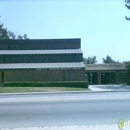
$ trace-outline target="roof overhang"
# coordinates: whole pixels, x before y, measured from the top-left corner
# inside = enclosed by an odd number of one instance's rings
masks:
[[[85,64],[85,70],[91,71],[95,70],[99,71],[100,70],[126,70],[125,64]]]
[[[31,69],[36,70],[59,70],[74,69],[85,69],[84,63],[82,62],[75,62],[71,63],[71,62],[69,63],[23,63],[7,64],[0,64],[0,70],[22,70],[24,69],[33,70]]]
[[[18,55],[33,54],[81,54],[82,52],[82,50],[80,49],[61,49],[59,50],[0,50],[0,55]]]

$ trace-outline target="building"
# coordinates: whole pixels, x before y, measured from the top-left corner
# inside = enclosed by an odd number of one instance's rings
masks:
[[[81,48],[81,39],[77,38],[78,39],[54,39],[22,40],[0,40],[0,85],[1,85],[5,82],[37,82],[60,81],[85,81],[85,80],[89,82],[89,84],[113,84],[126,83],[127,81],[127,72],[124,64],[85,64],[84,66],[83,59],[83,54]]]
[[[85,80],[89,81],[89,84],[112,84],[127,83],[127,79],[128,77],[126,69],[125,64],[121,64],[117,63],[119,64],[86,64],[85,67]]]
[[[38,82],[59,81],[82,81],[84,80],[84,76],[85,68],[83,61],[83,54],[81,48],[81,40],[79,39],[46,39],[44,40],[0,40],[0,83],[7,82]]]

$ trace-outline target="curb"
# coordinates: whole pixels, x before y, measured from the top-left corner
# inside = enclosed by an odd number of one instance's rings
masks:
[[[111,125],[79,125],[75,126],[77,125],[73,126],[52,126],[38,127],[34,127],[20,128],[3,128],[0,130],[86,130],[84,129],[88,130],[86,129],[93,130],[105,130],[103,129],[108,130],[119,130],[119,127],[118,129],[117,124],[113,124]]]
[[[0,96],[13,95],[32,95],[45,94],[67,94],[80,93],[106,93],[119,92],[130,92],[130,91],[66,91],[60,92],[62,91],[58,91],[56,92],[32,92],[18,93],[0,93]]]

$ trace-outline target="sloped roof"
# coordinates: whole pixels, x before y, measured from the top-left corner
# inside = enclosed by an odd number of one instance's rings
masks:
[[[44,69],[42,70],[47,69],[80,69],[85,67],[83,62],[68,62],[70,63],[66,62],[68,63],[19,63],[5,64],[0,64],[0,70],[4,70],[17,69],[33,69],[40,70]]]
[[[19,55],[26,54],[71,54],[78,53],[82,53],[82,50],[80,49],[63,49],[59,50],[0,50],[0,55],[10,55],[21,54]]]

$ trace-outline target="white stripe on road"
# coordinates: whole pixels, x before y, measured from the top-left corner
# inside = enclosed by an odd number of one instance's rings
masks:
[[[71,97],[67,98],[68,97],[64,98],[55,98],[57,99],[53,98],[47,98],[49,97],[45,98],[34,98],[36,97],[32,98],[18,98],[20,99],[12,98],[11,99],[9,98],[2,99],[1,98],[0,103],[23,103],[30,102],[28,103],[39,102],[43,102],[41,101],[48,102],[52,102],[56,101],[54,102],[63,101],[82,101],[97,100],[116,100],[120,99],[118,100],[123,99],[130,99],[130,95],[129,97],[93,97],[95,98],[89,97],[81,97],[83,98],[79,97],[77,98],[73,97],[75,98]]]
[[[112,124],[114,125],[92,125],[84,126],[86,125],[78,126],[59,126],[45,127],[37,127],[23,128],[6,128],[4,129],[4,128],[0,130],[120,130],[119,129],[117,124]],[[129,130],[130,128],[126,127],[128,128],[122,129],[125,130]]]

